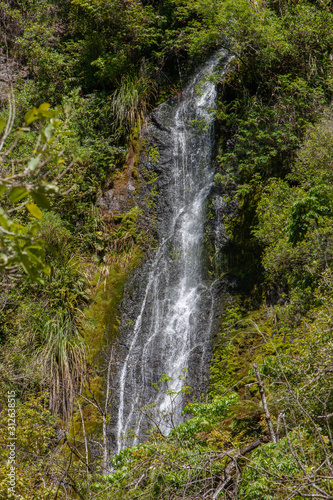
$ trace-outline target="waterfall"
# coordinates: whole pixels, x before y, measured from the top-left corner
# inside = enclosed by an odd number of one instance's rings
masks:
[[[173,378],[169,382],[168,389],[177,392],[183,387],[182,370],[188,368],[192,356],[197,352],[194,362],[198,377],[202,371],[203,354],[210,340],[212,316],[212,301],[209,287],[204,281],[202,267],[202,251],[204,243],[204,226],[205,204],[213,183],[214,173],[212,165],[214,111],[216,100],[215,82],[209,76],[224,54],[220,53],[214,56],[194,77],[181,95],[180,101],[177,105],[163,104],[155,112],[155,119],[167,129],[168,161],[164,161],[164,196],[167,200],[167,210],[159,224],[160,245],[154,257],[150,262],[147,281],[136,320],[127,341],[127,353],[119,373],[119,397],[116,430],[118,451],[122,448],[121,436],[132,430],[134,434],[131,444],[140,442],[139,434],[149,426],[139,408],[152,404],[156,415],[174,413],[173,420],[177,425],[181,420],[181,408],[170,408],[170,395],[165,395],[165,390],[154,388],[151,384],[157,382],[163,373]],[[200,317],[204,304],[208,305],[203,326]],[[160,424],[163,432],[169,432],[167,418]]]

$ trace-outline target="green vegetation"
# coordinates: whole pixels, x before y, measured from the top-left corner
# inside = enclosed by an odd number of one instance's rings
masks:
[[[333,18],[331,2],[324,0],[166,0],[162,2],[102,0],[46,1],[12,0],[0,3],[0,55],[8,75],[0,80],[0,272],[2,293],[0,303],[0,380],[1,498],[40,499],[206,499],[272,500],[333,497],[332,383],[333,239],[333,113],[331,104],[333,89]],[[111,347],[119,328],[119,309],[126,280],[152,242],[145,229],[143,209],[137,206],[109,216],[95,206],[97,196],[125,179],[128,166],[133,159],[131,178],[148,184],[147,208],[154,207],[156,173],[138,172],[137,163],[141,153],[158,162],[158,147],[147,148],[139,136],[148,110],[172,95],[179,95],[193,69],[217,49],[226,48],[234,55],[225,78],[217,71],[218,104],[216,112],[217,171],[214,188],[223,188],[226,201],[237,200],[238,212],[224,221],[231,242],[223,255],[212,255],[214,248],[207,243],[207,262],[220,261],[217,278],[231,277],[238,286],[222,296],[223,314],[214,347],[209,394],[185,408],[189,418],[165,437],[156,427],[145,444],[126,449],[112,459],[114,474],[105,474],[109,467],[106,429],[111,398],[111,374],[118,360]],[[16,392],[17,444],[16,496],[7,491],[7,390]],[[264,389],[276,439],[269,430],[260,383]],[[206,124],[192,122],[199,135]],[[171,257],[177,261],[177,249],[169,248]],[[177,403],[179,393],[168,393]],[[253,369],[258,364],[261,382]]]

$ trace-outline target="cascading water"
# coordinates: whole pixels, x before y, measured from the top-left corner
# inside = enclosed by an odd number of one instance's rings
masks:
[[[168,199],[168,212],[160,223],[160,245],[150,265],[147,282],[140,310],[127,343],[128,349],[119,377],[119,405],[117,426],[118,450],[122,447],[121,437],[132,429],[135,434],[131,444],[140,442],[139,433],[148,426],[139,408],[153,403],[157,414],[167,414],[173,410],[170,406],[170,396],[152,386],[164,373],[173,378],[167,388],[178,392],[182,387],[183,381],[179,378],[183,369],[188,367],[191,356],[199,349],[200,354],[194,363],[202,362],[205,348],[210,339],[211,315],[206,316],[204,328],[198,328],[200,312],[209,293],[202,276],[202,249],[204,241],[204,213],[205,203],[213,182],[212,154],[213,146],[213,125],[216,96],[215,84],[209,75],[224,54],[216,55],[198,72],[182,94],[180,103],[176,106],[165,104],[156,109],[155,117],[168,128],[168,147],[172,149],[166,168],[168,178],[165,194]],[[178,424],[181,417],[179,408],[173,416],[173,421]],[[167,433],[168,429],[165,421],[161,429]],[[195,368],[200,372],[200,364]]]

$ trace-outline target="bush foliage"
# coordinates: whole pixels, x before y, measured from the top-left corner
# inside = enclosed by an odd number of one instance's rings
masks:
[[[332,59],[333,45],[333,18],[331,2],[303,0],[185,0],[141,1],[98,0],[48,1],[12,0],[0,3],[0,56],[7,63],[8,82],[0,86],[2,149],[0,156],[0,259],[2,287],[0,306],[1,441],[5,440],[7,390],[17,391],[18,442],[17,493],[22,498],[177,499],[269,499],[333,498],[331,417],[333,413],[332,372],[333,164]],[[228,275],[237,286],[221,297],[223,312],[211,364],[210,394],[186,407],[186,420],[164,437],[156,428],[142,445],[124,449],[112,460],[113,474],[104,474],[111,467],[107,439],[110,374],[116,361],[110,347],[118,331],[118,312],[127,275],[139,263],[150,242],[141,224],[142,208],[135,207],[119,217],[106,218],[95,205],[98,196],[124,174],[130,145],[134,148],[149,109],[171,96],[179,95],[192,71],[216,50],[225,48],[234,56],[224,79],[217,72],[216,148],[217,184],[227,189],[229,201],[237,201],[237,214],[224,220],[229,239],[219,280]],[[258,364],[277,441],[271,439],[253,365]],[[8,450],[3,446],[0,474],[0,495],[9,499],[6,483]],[[10,90],[9,104],[3,96]]]

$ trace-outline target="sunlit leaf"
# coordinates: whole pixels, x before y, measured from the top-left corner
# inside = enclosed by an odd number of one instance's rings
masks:
[[[38,118],[38,112],[36,108],[34,107],[27,112],[24,117],[24,120],[26,123],[28,125],[34,121]]]
[[[50,108],[50,104],[46,103],[42,103],[39,107],[38,110],[39,112],[48,110]]]
[[[39,116],[43,118],[51,118],[51,119],[55,116],[56,112],[53,110],[46,110],[48,111],[43,111],[39,113]]]
[[[27,204],[27,206],[28,211],[34,216],[34,217],[38,219],[42,219],[43,215],[41,211],[38,207],[38,206],[32,203]]]

